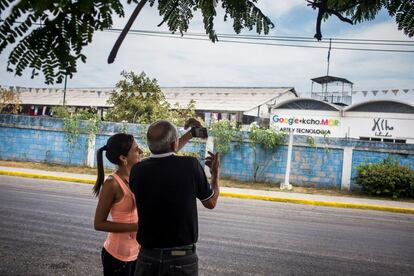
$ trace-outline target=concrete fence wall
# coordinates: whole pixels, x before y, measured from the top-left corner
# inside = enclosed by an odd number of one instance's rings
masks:
[[[90,144],[88,140],[89,136],[87,133],[80,133],[74,146],[70,146],[65,137],[65,133],[63,127],[63,120],[48,117],[34,116],[0,115],[0,159],[7,160],[46,162],[65,165],[88,166],[94,167],[96,163],[95,150],[104,145],[109,137],[115,133],[124,132],[134,135],[137,141],[142,147],[146,148],[145,134],[147,126],[143,125],[102,122],[99,131]],[[190,152],[199,154],[200,162],[204,156],[205,148],[205,143],[189,142],[182,150],[182,152]],[[116,167],[104,158],[104,166],[108,168]],[[81,122],[82,125],[87,122]]]
[[[132,133],[142,147],[146,147],[145,138],[146,126],[141,125],[103,122],[98,133],[91,143],[88,143],[88,134],[83,133],[78,136],[75,147],[70,147],[65,138],[65,133],[63,129],[63,120],[46,117],[38,117],[7,115],[0,115],[0,159],[57,163],[67,165],[87,165],[92,166],[96,165],[95,150],[105,144],[110,135],[120,132]],[[310,146],[307,142],[307,136],[295,136],[293,145],[290,183],[306,186],[352,189],[354,185],[353,179],[356,175],[356,167],[363,163],[373,163],[380,162],[389,156],[414,169],[414,144],[398,144],[344,139],[322,138],[315,137],[315,146]],[[233,143],[230,152],[222,156],[222,176],[243,181],[255,181],[277,183],[283,182],[287,163],[287,145],[283,145],[274,150],[266,150],[259,146],[254,149],[247,140],[241,143]],[[206,143],[193,141],[189,143],[183,148],[184,152],[197,153],[201,163],[207,150]],[[115,167],[105,159],[104,163],[106,167]],[[207,144],[212,143],[211,138]]]
[[[414,144],[398,144],[333,138],[329,139],[314,137],[315,146],[310,146],[307,142],[307,136],[294,136],[290,177],[290,183],[302,186],[311,186],[315,187],[351,189],[356,187],[353,179],[356,175],[358,166],[364,163],[376,163],[381,162],[388,157],[398,160],[401,164],[414,169]],[[255,152],[247,140],[241,145],[234,143],[230,152],[222,157],[222,176],[243,181],[253,181],[279,183],[284,181],[287,159],[288,145],[283,145],[274,150],[267,150],[257,147]]]

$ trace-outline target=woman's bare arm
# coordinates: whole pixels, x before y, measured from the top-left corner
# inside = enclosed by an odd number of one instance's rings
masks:
[[[137,223],[120,223],[109,221],[107,219],[111,208],[115,201],[116,191],[115,182],[111,179],[107,179],[104,183],[100,192],[94,220],[94,226],[95,230],[109,232],[136,232],[138,228]]]

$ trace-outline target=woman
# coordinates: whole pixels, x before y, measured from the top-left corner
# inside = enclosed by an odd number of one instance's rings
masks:
[[[99,196],[99,198],[95,214],[94,224],[95,230],[109,232],[108,234],[101,253],[104,275],[134,275],[135,263],[139,250],[139,245],[136,239],[138,217],[134,195],[131,190],[128,183],[131,167],[139,161],[143,153],[135,141],[134,136],[121,133],[114,135],[109,138],[106,145],[97,150],[97,168],[98,174],[96,183],[93,188],[94,195]],[[110,162],[119,166],[106,180],[104,176],[103,159],[103,151],[106,151],[105,155]],[[112,220],[107,220],[110,212]]]

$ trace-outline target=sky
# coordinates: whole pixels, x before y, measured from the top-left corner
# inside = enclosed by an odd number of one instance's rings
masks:
[[[176,38],[149,37],[129,34],[124,41],[113,64],[107,64],[107,57],[119,34],[110,32],[96,32],[91,44],[84,49],[87,59],[85,64],[79,61],[78,72],[72,79],[68,79],[68,88],[85,87],[113,87],[120,79],[121,70],[133,71],[137,73],[144,71],[149,77],[157,79],[161,87],[202,86],[273,87],[293,87],[302,96],[309,98],[312,78],[326,75],[327,63],[327,49],[300,48],[275,46],[238,44],[232,43],[188,40]],[[353,103],[368,100],[390,99],[407,102],[414,105],[414,53],[394,53],[336,50],[334,44],[330,57],[330,75],[346,78],[354,83],[354,91],[381,91],[375,96],[369,92],[365,97],[363,93],[354,94]],[[276,1],[272,0],[259,0],[258,7],[275,23],[275,28],[270,30],[269,35],[280,36],[293,36],[314,37],[317,12],[306,6],[305,0]],[[341,22],[335,17],[330,18],[322,24],[323,37],[370,39],[385,39],[414,41],[398,30],[394,18],[390,17],[386,11],[381,11],[375,20],[354,25]],[[7,59],[11,46],[0,55],[0,85],[32,87],[47,87],[41,75],[34,79],[30,79],[30,69],[21,77],[6,72]],[[147,6],[141,12],[131,29],[162,31],[169,31],[166,25],[156,27],[162,20],[156,7]],[[218,15],[215,20],[216,33],[234,33],[231,20],[223,22],[223,12],[218,8]],[[201,15],[197,12],[190,24],[189,32],[205,33]],[[123,28],[136,4],[125,4],[126,18],[114,18],[114,28]],[[254,31],[243,30],[242,34],[256,35]],[[391,94],[391,89],[399,89],[397,95]],[[62,88],[64,84],[55,84],[50,87]],[[406,94],[402,89],[410,89]],[[413,50],[414,46],[404,48]]]

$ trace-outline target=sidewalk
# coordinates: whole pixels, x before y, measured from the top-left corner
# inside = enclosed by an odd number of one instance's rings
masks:
[[[263,200],[281,202],[335,207],[348,208],[365,209],[401,213],[414,214],[414,203],[388,200],[371,199],[355,197],[330,196],[290,192],[268,191],[248,189],[220,187],[220,196]],[[92,175],[68,173],[56,172],[30,169],[7,167],[0,166],[0,175],[7,175],[25,177],[47,179],[94,184],[97,176]]]

